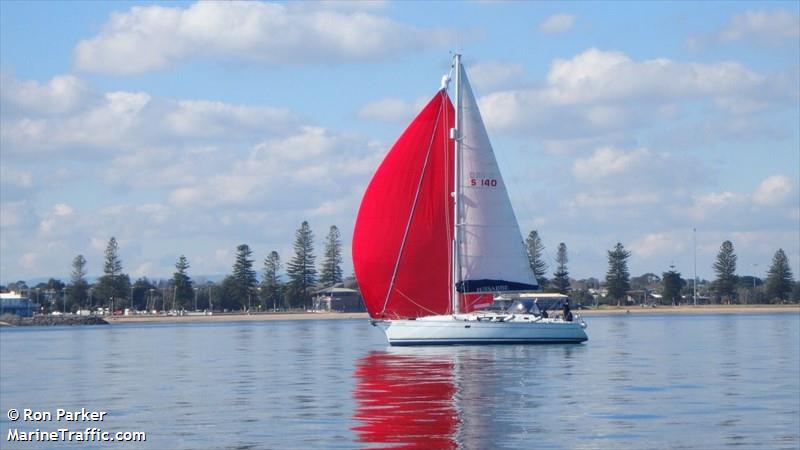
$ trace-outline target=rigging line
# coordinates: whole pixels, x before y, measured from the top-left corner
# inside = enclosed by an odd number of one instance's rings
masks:
[[[425,310],[433,315],[439,315],[439,313],[428,308],[414,301],[414,300],[399,289],[396,289],[396,292],[402,296],[404,298],[413,304],[419,307],[420,308]]]
[[[431,135],[429,144],[428,144],[424,161],[420,177],[404,233],[398,253],[394,268],[381,313],[385,312],[391,293],[393,289],[400,263],[403,254],[404,248],[413,219],[416,206],[418,201],[429,160],[432,146],[436,136],[436,129],[439,127],[441,114],[444,107],[444,103],[442,100],[435,122],[435,127]],[[440,91],[439,95],[445,95],[444,91]]]

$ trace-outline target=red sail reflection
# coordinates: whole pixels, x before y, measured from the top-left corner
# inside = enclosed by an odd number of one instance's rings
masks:
[[[460,422],[454,399],[457,390],[454,381],[454,361],[444,356],[425,357],[381,352],[373,352],[357,361],[355,376],[357,383],[354,396],[358,404],[353,418],[361,424],[353,428],[361,442],[377,444],[381,447],[412,449],[445,449],[458,447],[455,437]]]

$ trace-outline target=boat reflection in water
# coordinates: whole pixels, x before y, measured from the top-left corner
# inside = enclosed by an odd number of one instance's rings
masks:
[[[456,405],[455,361],[452,355],[429,353],[412,353],[375,351],[357,361],[355,372],[356,385],[354,397],[357,402],[354,418],[359,424],[353,428],[359,441],[380,447],[389,446],[393,448],[458,448],[456,437],[461,420]]]

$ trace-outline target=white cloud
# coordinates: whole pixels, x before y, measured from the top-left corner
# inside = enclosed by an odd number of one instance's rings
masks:
[[[240,205],[262,202],[268,199],[279,204],[291,200],[286,197],[286,187],[305,192],[304,202],[325,198],[343,189],[338,181],[345,177],[365,177],[377,164],[378,153],[375,145],[357,137],[333,134],[323,129],[315,127],[305,127],[293,136],[266,141],[255,146],[247,158],[234,161],[228,170],[222,170],[172,190],[169,197],[171,203],[180,207],[192,206],[199,201],[208,206]]]
[[[539,24],[538,30],[543,33],[552,34],[563,33],[571,29],[575,21],[576,17],[570,14],[561,13],[550,16]]]
[[[684,251],[686,247],[685,243],[687,236],[673,233],[664,232],[648,233],[634,241],[629,248],[637,257],[648,258],[656,256],[667,256],[676,254]]]
[[[638,149],[628,152],[616,149],[612,147],[606,147],[596,150],[589,158],[577,158],[573,164],[572,171],[576,178],[583,180],[593,180],[613,176],[618,176],[627,172],[647,168],[648,161],[652,159],[651,153],[645,149]]]
[[[784,204],[795,190],[792,182],[788,177],[780,175],[775,175],[767,178],[760,183],[753,194],[753,200],[757,205],[768,206],[774,206]]]
[[[151,96],[145,93],[112,92],[104,95],[98,103],[72,115],[61,117],[53,117],[41,119],[25,118],[2,121],[2,139],[9,153],[41,153],[71,149],[78,147],[85,149],[90,148],[111,148],[128,147],[131,143],[140,140],[138,127],[141,123],[142,113],[151,101]]]
[[[797,76],[765,76],[749,70],[737,62],[726,61],[714,63],[681,63],[664,58],[636,61],[621,52],[589,49],[569,59],[558,59],[553,62],[544,86],[531,88],[502,90],[482,97],[479,101],[487,126],[493,129],[534,135],[543,140],[571,140],[617,135],[623,131],[628,135],[635,130],[652,128],[654,124],[675,122],[681,118],[681,107],[685,104],[696,110],[699,105],[706,105],[707,114],[730,115],[750,114],[770,108],[789,107],[798,96]]]
[[[71,112],[83,104],[86,100],[89,94],[87,85],[77,77],[70,75],[55,76],[45,84],[41,84],[34,80],[20,81],[9,75],[2,73],[0,94],[3,104],[13,105],[23,111],[44,114],[59,114]],[[5,112],[9,108],[3,108]]]
[[[450,43],[449,34],[437,29],[423,29],[397,22],[384,17],[362,11],[336,11],[329,8],[299,8],[273,3],[241,2],[198,2],[185,9],[156,6],[135,6],[127,12],[113,14],[99,35],[79,42],[74,51],[75,66],[83,70],[108,73],[129,74],[161,69],[180,61],[196,57],[268,65],[330,63],[384,59],[397,54],[425,48],[445,46]]]
[[[774,10],[752,10],[734,14],[725,26],[711,33],[693,35],[686,38],[686,47],[691,51],[700,51],[712,46],[735,43],[755,44],[771,50],[784,49],[796,52],[800,43],[800,16],[795,12],[785,9],[778,9]]]
[[[297,121],[296,115],[287,109],[267,107],[254,107],[228,104],[220,102],[195,100],[191,101],[179,101],[174,105],[174,109],[165,115],[164,119],[169,129],[177,136],[200,137],[230,137],[231,130],[240,130],[246,132],[278,131],[294,126]]]
[[[59,203],[53,206],[53,214],[56,216],[68,216],[72,214],[74,210],[70,205],[63,203]]]
[[[744,41],[751,40],[770,45],[779,45],[785,43],[790,43],[796,46],[800,37],[800,16],[788,10],[779,10],[769,11],[762,10],[758,11],[747,11],[733,16],[727,26],[719,34],[721,41]]]
[[[291,133],[297,128],[300,122],[296,114],[288,109],[265,106],[248,106],[201,100],[176,100],[152,97],[149,93],[117,91],[93,96],[69,114],[54,116],[38,116],[22,109],[3,96],[3,109],[14,111],[9,117],[3,116],[0,126],[0,135],[5,155],[32,157],[43,154],[82,155],[117,157],[125,157],[126,152],[136,152],[141,156],[146,149],[159,148],[162,152],[165,145],[185,146],[192,142],[206,142],[211,138],[228,144],[238,139],[255,139]]]
[[[622,52],[608,52],[595,49],[590,49],[570,59],[555,60],[547,77],[549,88],[545,95],[555,104],[569,104],[599,101],[622,101],[639,98],[646,100],[686,98],[707,96],[723,99],[735,96],[742,91],[750,91],[764,83],[764,77],[748,70],[736,62],[726,62],[706,64],[698,63],[677,63],[665,58],[635,62]]]
[[[736,229],[746,225],[750,227],[763,226],[773,228],[777,222],[781,227],[794,222],[795,229],[798,225],[796,220],[798,199],[798,192],[795,186],[788,177],[781,175],[775,175],[766,178],[756,187],[752,194],[727,191],[707,193],[693,196],[689,207],[676,206],[673,208],[676,214],[688,214],[692,219],[713,227]],[[794,207],[788,208],[790,200],[794,201]]]
[[[69,236],[74,230],[74,209],[69,205],[65,203],[57,203],[52,207],[52,211],[44,215],[40,220],[38,230],[43,237],[52,238]]]

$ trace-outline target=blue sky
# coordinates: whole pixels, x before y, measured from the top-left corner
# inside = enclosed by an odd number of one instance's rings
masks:
[[[133,2],[0,2],[0,68],[3,77],[0,110],[0,283],[54,276],[67,280],[73,256],[84,254],[92,277],[101,274],[104,247],[111,236],[118,238],[124,269],[134,277],[168,278],[179,255],[186,254],[194,275],[228,274],[237,244],[249,243],[259,266],[272,249],[288,261],[295,229],[306,219],[316,234],[318,255],[329,226],[337,225],[343,232],[346,273],[350,273],[349,239],[361,194],[380,159],[424,101],[434,93],[454,51],[462,52],[524,233],[537,228],[551,258],[559,242],[568,244],[572,277],[604,276],[607,250],[619,241],[632,251],[631,273],[664,272],[672,263],[687,277],[693,272],[692,227],[697,227],[697,275],[712,279],[711,263],[722,241],[731,239],[739,256],[739,273],[763,275],[776,249],[784,248],[796,273],[800,268],[800,8],[798,2],[401,2],[249,3]]]

